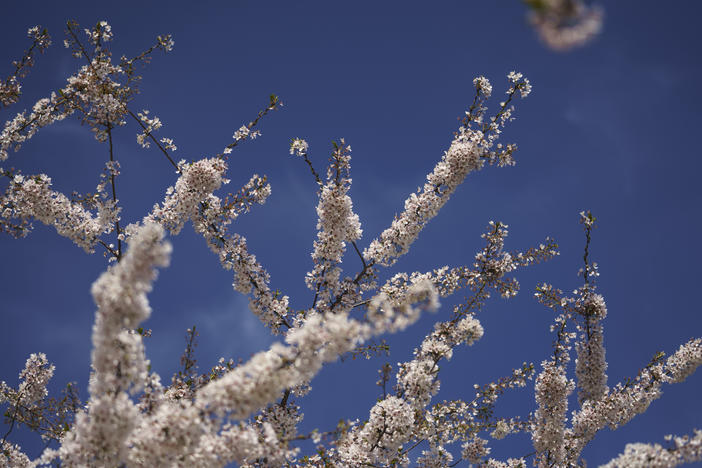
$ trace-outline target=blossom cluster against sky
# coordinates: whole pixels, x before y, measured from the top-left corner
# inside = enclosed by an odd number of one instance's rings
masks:
[[[334,141],[343,137],[352,148],[350,195],[363,227],[362,248],[387,227],[447,148],[472,97],[472,79],[481,74],[493,81],[493,107],[508,84],[505,75],[515,69],[529,78],[535,90],[517,103],[516,120],[505,130],[503,142],[517,142],[516,167],[485,169],[470,176],[391,273],[469,264],[483,244],[479,236],[491,219],[509,224],[508,248],[523,250],[551,236],[560,243],[561,257],[517,273],[523,291],[508,301],[493,297],[479,317],[486,334],[474,347],[458,350],[444,367],[440,400],[471,396],[473,384],[491,382],[527,361],[538,363],[549,356],[551,312],[532,299],[535,286],[546,281],[566,291],[578,287],[584,240],[577,213],[589,209],[598,217],[590,252],[600,267],[599,289],[610,312],[603,325],[610,385],[635,374],[660,349],[672,354],[682,342],[702,332],[697,283],[701,236],[699,172],[702,168],[696,138],[702,94],[698,85],[700,40],[695,30],[701,7],[695,2],[622,1],[606,3],[604,32],[589,45],[565,54],[545,49],[525,20],[525,8],[519,1],[465,2],[269,2],[144,3],[40,2],[6,5],[0,21],[0,76],[5,76],[28,43],[25,30],[39,23],[48,28],[55,42],[24,81],[22,102],[1,113],[3,121],[60,87],[80,64],[61,45],[65,20],[74,19],[86,27],[105,19],[113,26],[115,54],[136,55],[158,35],[173,34],[176,46],[170,55],[157,55],[147,69],[134,109],[148,109],[165,123],[159,135],[175,139],[178,158],[195,159],[219,153],[240,126],[253,119],[274,92],[286,105],[261,121],[262,136],[235,149],[230,158],[230,191],[235,191],[255,173],[267,175],[273,191],[266,204],[237,220],[237,228],[272,277],[271,285],[290,296],[293,308],[309,307],[312,298],[304,283],[315,233],[316,184],[302,161],[288,155],[291,138],[305,138],[317,170],[323,172]],[[106,266],[100,253],[89,256],[39,223],[23,241],[1,236],[0,378],[13,385],[29,354],[43,351],[56,366],[53,391],[72,379],[87,388],[94,309],[89,287]],[[274,341],[247,310],[247,300],[231,289],[231,278],[191,229],[173,239],[172,266],[162,272],[151,295],[153,336],[145,341],[148,356],[165,381],[178,367],[186,328],[196,325],[200,332],[198,355],[203,371],[221,356],[244,359]],[[312,382],[313,391],[302,403],[306,418],[301,428],[332,428],[340,418],[365,419],[380,390],[374,384],[381,363],[405,361],[436,318],[429,315],[401,336],[390,338],[392,356],[333,364]],[[45,129],[2,166],[20,168],[27,174],[45,172],[63,193],[93,191],[107,156],[105,145],[94,141],[88,129],[72,119]],[[623,429],[597,437],[584,455],[594,465],[621,452],[626,442],[662,442],[663,435],[702,429],[702,375],[693,375],[685,384],[666,388],[662,399]],[[138,147],[134,125],[116,131],[115,153],[123,168],[117,184],[126,223],[141,219],[177,176],[159,152]],[[526,415],[535,408],[532,392],[525,389],[505,396],[497,413]],[[529,453],[530,440],[516,437],[493,443],[494,455],[504,458]],[[360,268],[358,259],[348,254],[345,273],[352,275]],[[17,431],[29,451],[34,439]]]

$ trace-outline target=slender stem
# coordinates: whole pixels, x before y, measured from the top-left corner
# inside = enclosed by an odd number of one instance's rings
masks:
[[[115,161],[114,158],[113,146],[112,131],[112,125],[108,122],[106,125],[107,129],[109,144],[109,151],[111,166],[109,169],[110,171],[110,176],[112,192],[112,198],[115,205],[117,201],[115,181],[114,167],[113,165]],[[119,219],[115,219],[115,227],[117,234],[117,241],[118,245],[116,258],[118,262],[121,260],[122,254],[121,230],[119,223]]]
[[[320,187],[323,185],[321,178],[314,168],[311,161],[308,156],[308,155],[305,151],[302,155],[305,161],[309,167],[317,183]]]
[[[351,243],[353,246],[361,261],[364,268],[366,268],[367,267],[366,262],[357,245],[355,241],[351,241]]]
[[[289,397],[291,393],[291,389],[286,389],[283,396],[281,401],[279,405],[284,408],[285,408],[286,405]]]

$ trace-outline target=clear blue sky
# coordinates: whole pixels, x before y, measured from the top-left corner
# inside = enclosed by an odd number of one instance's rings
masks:
[[[474,347],[458,350],[442,371],[440,400],[472,395],[472,384],[494,381],[525,361],[539,363],[550,355],[552,313],[532,299],[535,285],[546,281],[568,292],[578,286],[584,240],[577,213],[588,208],[599,218],[590,251],[600,266],[599,288],[608,305],[605,333],[610,385],[635,374],[660,349],[672,354],[688,338],[702,336],[702,312],[699,307],[700,221],[702,154],[697,143],[702,102],[699,20],[702,8],[696,1],[667,2],[636,0],[607,2],[604,32],[592,44],[569,53],[554,53],[542,46],[525,20],[525,7],[517,0],[486,2],[466,0],[439,2],[280,2],[10,2],[0,18],[0,77],[5,77],[28,43],[26,29],[38,23],[48,28],[55,43],[26,78],[22,103],[0,112],[3,122],[63,85],[79,64],[61,45],[66,19],[75,19],[85,27],[105,19],[113,26],[115,55],[136,55],[159,34],[173,33],[176,49],[168,55],[157,54],[147,70],[133,110],[148,109],[165,123],[161,135],[175,139],[178,158],[195,159],[219,153],[236,129],[253,118],[275,92],[286,106],[261,122],[262,137],[235,150],[229,162],[232,192],[254,173],[266,174],[274,190],[266,205],[257,207],[234,225],[272,277],[271,286],[289,295],[295,308],[309,307],[312,297],[304,285],[316,226],[316,187],[304,163],[287,155],[291,137],[306,138],[318,170],[323,170],[333,141],[344,137],[353,149],[351,194],[364,229],[363,248],[385,228],[445,151],[472,96],[472,78],[483,74],[493,82],[496,106],[510,70],[522,71],[533,83],[534,93],[521,102],[503,141],[519,144],[515,168],[488,168],[471,176],[392,272],[469,264],[482,243],[479,236],[491,219],[510,224],[509,249],[525,249],[551,235],[560,243],[561,257],[517,274],[523,289],[515,300],[492,299],[479,316],[487,333]],[[106,266],[101,253],[90,256],[39,223],[33,233],[23,241],[0,236],[0,348],[0,378],[13,386],[29,353],[43,351],[56,366],[53,390],[72,380],[87,388],[94,309],[89,287]],[[204,370],[221,356],[245,359],[273,341],[247,310],[247,300],[231,289],[231,276],[188,227],[173,242],[172,266],[162,272],[151,295],[153,337],[146,342],[148,356],[165,382],[178,367],[186,328],[195,325],[202,331],[197,355]],[[108,151],[74,120],[46,128],[2,166],[19,168],[26,174],[45,172],[63,193],[93,191]],[[623,429],[599,434],[584,455],[594,467],[622,451],[626,442],[662,442],[666,433],[684,434],[702,426],[702,372],[680,385],[665,387],[662,399]],[[340,418],[365,419],[378,394],[376,372],[386,358],[332,364],[312,382],[313,392],[301,402],[306,417],[301,430],[332,428]],[[177,176],[158,151],[138,148],[134,124],[116,132],[115,153],[123,168],[117,188],[124,207],[123,224],[141,219]],[[428,316],[391,343],[391,364],[411,358],[411,351],[438,317]],[[534,408],[532,386],[506,395],[496,414],[527,416]],[[492,443],[494,455],[501,459],[531,452],[530,440],[523,436]],[[17,441],[37,455],[38,439],[17,430]],[[356,273],[358,260],[349,256],[347,274]],[[444,317],[453,302],[445,300]]]

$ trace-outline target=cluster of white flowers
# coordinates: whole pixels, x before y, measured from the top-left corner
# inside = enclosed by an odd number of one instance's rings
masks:
[[[285,318],[288,313],[288,298],[269,288],[270,277],[266,271],[248,250],[245,238],[238,234],[229,235],[226,227],[243,212],[248,211],[250,205],[254,203],[263,204],[270,194],[270,187],[264,179],[255,174],[240,191],[236,199],[223,203],[217,196],[210,194],[201,202],[200,209],[194,214],[193,223],[196,231],[204,237],[209,247],[219,258],[221,265],[227,270],[233,270],[235,274],[233,285],[234,289],[244,294],[251,294],[249,307],[265,325],[278,333],[283,325],[289,326]]]
[[[143,132],[137,134],[137,143],[145,148],[150,148],[150,142],[149,138],[152,132],[159,130],[162,126],[162,123],[158,117],[149,118],[148,113],[149,115],[149,110],[144,110],[138,113],[138,117],[144,126],[143,128]],[[171,142],[172,145],[172,139]]]
[[[535,385],[536,399],[538,406],[535,416],[535,425],[532,435],[534,447],[540,455],[541,461],[546,466],[552,465],[561,466],[565,458],[565,428],[568,397],[574,388],[574,383],[566,377],[564,367],[552,361],[543,361],[543,372],[538,376]]]
[[[257,129],[254,129],[260,119],[271,111],[277,109],[283,105],[282,103],[276,95],[271,95],[269,104],[264,110],[260,111],[255,119],[247,124],[242,126],[234,133],[233,137],[234,141],[227,145],[220,154],[216,156],[222,157],[231,153],[234,147],[235,147],[242,141],[248,139],[254,139],[260,136],[261,132]],[[171,49],[164,48],[165,52]]]
[[[80,204],[70,200],[64,195],[51,189],[51,179],[43,174],[27,177],[18,174],[14,176],[5,194],[0,197],[0,205],[2,209],[0,217],[7,220],[11,219],[28,220],[35,219],[55,228],[58,234],[68,238],[87,252],[91,252],[100,235],[113,231],[115,221],[119,219],[119,209],[112,200],[108,200],[102,197],[94,197],[93,201],[97,206],[97,214],[94,215]],[[30,227],[26,227],[19,235],[26,235]],[[98,193],[103,187],[98,186]]]
[[[108,135],[104,127],[125,125],[124,117],[126,110],[121,96],[129,92],[129,88],[125,88],[115,79],[120,75],[124,75],[124,70],[119,66],[112,63],[109,56],[99,55],[93,59],[91,63],[82,67],[77,74],[68,78],[68,86],[61,92],[62,96],[71,96],[72,106],[78,107],[83,115],[83,120],[90,125],[97,141],[106,141]]]
[[[81,114],[82,121],[89,123],[98,141],[105,141],[108,137],[108,128],[125,124],[124,117],[127,113],[126,101],[136,92],[132,88],[117,81],[119,77],[131,79],[133,71],[112,63],[110,54],[104,43],[112,39],[111,26],[104,21],[99,21],[94,28],[84,30],[95,48],[93,58],[76,73],[67,79],[68,84],[56,93],[52,92],[49,98],[41,99],[34,104],[32,111],[28,116],[25,111],[17,114],[15,118],[6,122],[0,137],[0,161],[7,159],[9,148],[18,151],[23,143],[35,135],[41,128],[64,119],[77,111]],[[22,70],[32,64],[32,49],[42,51],[51,44],[47,31],[37,26],[27,32],[34,40],[34,44],[18,64],[17,74],[9,77],[6,83],[0,85],[0,102],[6,105],[16,102],[15,91],[20,92],[16,76],[23,76]],[[68,31],[73,34],[64,43],[67,48],[73,47],[73,54],[78,57],[88,57],[87,52],[76,36],[74,31],[75,23],[68,22]],[[157,47],[167,52],[172,49],[173,42],[170,36],[158,37]],[[4,90],[6,85],[10,87],[8,98]],[[147,53],[137,57],[141,60],[146,60]],[[131,67],[132,61],[123,62]]]
[[[27,34],[29,38],[33,39],[32,45],[24,54],[21,59],[13,62],[15,69],[14,73],[6,78],[4,81],[0,81],[0,106],[8,106],[18,102],[21,94],[21,86],[19,79],[26,76],[29,68],[33,66],[34,62],[34,54],[35,50],[43,53],[50,45],[51,41],[47,31],[39,26],[35,26],[27,30]]]
[[[429,221],[436,216],[455,190],[465,179],[469,173],[481,169],[486,161],[493,163],[497,162],[500,166],[514,164],[511,155],[517,147],[513,145],[498,146],[498,151],[491,150],[506,123],[511,119],[513,108],[507,104],[518,90],[522,97],[526,97],[531,89],[529,82],[519,73],[511,72],[508,77],[512,85],[507,92],[510,96],[508,101],[502,103],[499,113],[486,125],[482,125],[484,114],[487,109],[482,104],[492,91],[492,86],[486,78],[480,77],[475,80],[476,98],[481,104],[471,107],[463,124],[458,130],[449,148],[431,173],[427,175],[427,182],[405,201],[403,212],[393,220],[391,226],[382,233],[379,239],[374,239],[364,253],[365,258],[381,265],[390,266],[401,256],[408,252],[411,245]],[[472,129],[472,124],[478,124],[480,129]]]
[[[0,466],[3,468],[29,468],[34,465],[27,455],[23,453],[20,446],[3,440],[0,446],[2,451],[2,456],[0,459]]]
[[[45,98],[37,101],[33,107],[32,112],[28,115],[24,111],[16,115],[16,117],[6,122],[0,137],[0,161],[5,161],[8,157],[8,150],[12,149],[17,152],[21,147],[21,144],[33,137],[40,129],[53,123],[64,119],[75,111],[71,108],[61,109],[61,107],[67,100],[62,97],[58,97],[57,93],[52,93],[50,98]]]
[[[2,83],[0,83],[0,104],[7,106],[11,105],[18,101],[21,91],[21,85],[18,80],[16,76],[10,76]]]
[[[474,79],[473,82],[474,87],[486,98],[490,97],[492,93],[492,86],[489,80],[483,76],[479,76]]]
[[[635,443],[626,445],[625,452],[601,467],[604,468],[659,467],[666,467],[670,468],[683,464],[698,461],[702,458],[702,430],[696,430],[693,437],[687,435],[680,437],[667,436],[666,439],[674,441],[674,447],[666,448],[658,444],[649,444]]]
[[[320,187],[319,200],[317,207],[318,220],[317,225],[318,232],[312,255],[315,267],[306,275],[306,285],[315,292],[317,299],[315,305],[321,312],[328,308],[333,297],[338,297],[341,292],[340,278],[341,272],[339,265],[342,260],[347,242],[352,242],[361,238],[362,232],[359,218],[353,211],[352,201],[348,194],[351,183],[350,172],[351,149],[342,139],[340,144],[336,145],[327,173],[326,183]],[[297,140],[292,143],[291,151],[307,150],[306,144],[298,143],[302,140]],[[346,290],[352,291],[353,287]]]
[[[255,139],[256,137],[260,136],[260,132],[257,130],[251,131],[249,127],[245,126],[241,126],[233,135],[234,140],[238,141],[243,140],[247,138]]]
[[[307,142],[302,139],[296,138],[292,140],[290,147],[290,154],[300,156],[307,153],[309,147]]]
[[[111,27],[106,21],[99,21],[93,29],[84,28],[84,31],[90,40],[93,45],[99,45],[101,41],[104,42],[110,41],[112,39],[113,35]]]
[[[174,143],[173,139],[163,137],[160,141],[165,149],[167,150],[176,151],[177,149],[176,145]]]
[[[477,437],[476,437],[462,445],[462,453],[461,451],[462,458],[471,463],[480,463],[482,458],[488,455],[491,450],[487,445],[487,440]]]
[[[371,299],[367,312],[369,320],[376,328],[389,330],[395,332],[403,330],[416,321],[421,313],[422,308],[435,311],[439,308],[438,294],[433,282],[425,275],[414,274],[410,280],[405,273],[399,273],[392,278],[381,288],[380,293]]]
[[[342,463],[351,466],[388,464],[397,457],[398,451],[410,437],[414,420],[414,412],[411,406],[402,399],[393,396],[389,396],[375,405],[371,411],[368,422],[361,428],[351,432],[347,438],[339,445],[339,453]],[[406,465],[408,461],[405,461],[402,465]]]
[[[180,160],[179,169],[181,174],[174,187],[169,187],[166,192],[166,197],[161,205],[155,205],[151,213],[144,218],[143,223],[152,222],[161,224],[173,235],[178,234],[186,222],[196,217],[200,209],[200,204],[208,198],[212,192],[230,181],[224,177],[227,167],[226,161],[216,158],[206,158],[190,164]]]
[[[528,463],[522,458],[515,459],[510,457],[506,462],[502,462],[494,459],[488,459],[485,464],[486,468],[526,468]]]
[[[423,449],[421,456],[416,459],[416,466],[423,468],[441,468],[451,466],[453,459],[453,455],[445,449],[441,447],[433,447],[428,451]]]
[[[44,353],[31,354],[27,361],[24,369],[19,376],[22,381],[17,391],[20,403],[24,406],[29,407],[33,406],[36,402],[46,397],[48,394],[46,386],[53,375],[55,367],[49,364]]]
[[[607,311],[603,297],[586,289],[575,305],[576,309],[584,318],[584,325],[580,327],[581,338],[576,344],[577,357],[576,362],[576,375],[579,383],[578,394],[578,399],[580,403],[586,400],[598,400],[608,392],[606,371],[607,366],[603,341],[603,328],[600,321],[606,317]]]
[[[164,229],[160,226],[150,222],[135,230],[130,239],[128,252],[118,264],[114,265],[93,284],[92,293],[98,307],[93,333],[92,367],[94,371],[89,384],[90,399],[87,412],[78,413],[73,427],[65,437],[60,449],[54,454],[69,465],[86,465],[115,466],[127,457],[127,439],[137,423],[140,412],[126,392],[135,393],[142,389],[147,379],[148,362],[145,358],[141,336],[132,331],[151,315],[151,311],[146,295],[151,289],[156,273],[155,267],[169,265],[171,245],[163,241]]]
[[[581,409],[573,413],[572,422],[568,445],[571,459],[576,460],[585,446],[603,427],[617,428],[629,422],[638,414],[645,412],[653,400],[661,396],[661,383],[677,383],[683,380],[702,364],[702,339],[694,339],[681,346],[679,350],[667,359],[665,363],[655,363],[642,370],[635,380],[622,384],[618,384],[609,392],[597,401],[588,400],[583,403]]]
[[[470,172],[480,169],[484,164],[481,158],[484,153],[480,146],[482,135],[462,127],[449,148],[435,168],[427,177],[427,182],[421,191],[412,195],[405,201],[404,210],[381,235],[379,239],[374,240],[364,253],[364,257],[384,266],[392,265],[398,257],[408,252],[411,245],[428,222],[435,217],[454,191],[463,181]]]
[[[45,353],[30,354],[26,362],[25,367],[19,374],[20,382],[19,386],[16,390],[8,386],[5,381],[0,381],[0,403],[9,403],[17,407],[21,406],[24,411],[29,411],[36,410],[38,402],[44,399],[48,394],[46,387],[54,372],[55,367],[48,363]]]
[[[170,52],[173,50],[174,44],[174,39],[173,41],[171,34],[164,36],[157,36],[157,42],[158,46],[164,50],[164,52]]]

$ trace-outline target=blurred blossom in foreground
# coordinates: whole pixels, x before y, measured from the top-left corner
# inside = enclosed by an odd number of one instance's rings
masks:
[[[592,40],[602,30],[603,10],[597,6],[588,7],[579,0],[524,0],[531,10],[528,16],[530,22],[544,43],[551,49],[557,51],[567,51],[573,48],[584,45]]]

